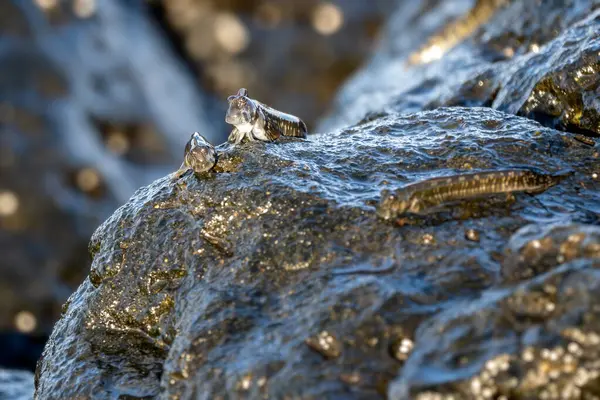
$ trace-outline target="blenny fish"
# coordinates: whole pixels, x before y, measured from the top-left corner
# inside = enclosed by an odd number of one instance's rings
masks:
[[[305,124],[302,120],[295,116],[278,111],[258,101],[248,97],[248,91],[242,87],[236,95],[227,97],[229,105],[225,119],[227,123],[235,126],[228,138],[228,142],[239,144],[245,137],[250,141],[273,141],[277,139],[281,136],[286,136],[302,138],[306,138],[307,132],[307,128]]]
[[[505,193],[522,192],[533,194],[540,193],[557,184],[563,179],[570,174],[570,172],[553,175],[546,174],[530,169],[512,169],[510,170],[488,171],[473,173],[469,173],[423,180],[403,187],[393,192],[386,190],[382,191],[381,199],[377,209],[377,214],[384,219],[391,219],[407,213],[418,214],[424,214],[431,210],[448,203],[469,199]]]
[[[178,170],[174,174],[174,178],[179,178],[186,172],[191,169],[196,173],[201,173],[209,171],[216,165],[218,157],[217,152],[213,145],[201,135],[197,132],[194,132],[186,145],[184,153],[184,161]]]

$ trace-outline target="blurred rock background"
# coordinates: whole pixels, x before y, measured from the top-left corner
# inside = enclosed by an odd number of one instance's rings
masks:
[[[338,0],[334,1],[298,0],[0,0],[0,253],[0,366],[32,370],[49,332],[61,312],[61,306],[86,275],[90,264],[86,246],[94,229],[139,187],[179,167],[183,148],[191,132],[199,131],[216,144],[224,140],[228,132],[223,120],[225,98],[243,86],[249,89],[250,95],[278,109],[301,116],[313,131],[339,85],[360,65],[373,48],[381,24],[398,0]]]
[[[380,27],[387,14],[393,11],[398,0],[375,0],[371,1],[349,0],[326,1],[318,0],[156,0],[151,3],[156,16],[169,31],[171,40],[198,77],[202,87],[222,99],[234,93],[241,87],[247,87],[250,95],[276,108],[301,116],[311,129],[315,126],[315,121],[326,112],[331,98],[339,86],[363,61],[370,52]],[[217,104],[224,113],[223,103]]]

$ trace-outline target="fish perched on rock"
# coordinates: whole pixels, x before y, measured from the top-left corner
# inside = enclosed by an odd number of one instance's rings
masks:
[[[452,176],[429,179],[407,185],[393,192],[387,190],[383,191],[376,213],[385,220],[395,218],[407,213],[416,214],[424,214],[431,210],[449,203],[464,200],[506,193],[521,192],[536,194],[540,193],[557,184],[571,172],[555,175],[544,174],[530,169],[514,169],[510,170],[489,171],[456,175]]]
[[[239,144],[245,137],[250,141],[273,141],[282,136],[306,138],[307,134],[307,128],[305,124],[302,120],[295,116],[278,111],[256,100],[249,98],[247,90],[243,88],[235,95],[227,97],[229,105],[225,119],[227,123],[235,126],[228,138],[229,143]]]
[[[216,165],[218,157],[217,152],[213,145],[201,135],[197,132],[194,132],[186,145],[184,153],[184,161],[178,170],[174,174],[174,178],[179,178],[186,172],[191,169],[197,174],[207,172],[211,170]]]

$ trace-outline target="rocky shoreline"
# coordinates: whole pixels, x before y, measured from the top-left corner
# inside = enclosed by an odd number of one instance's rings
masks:
[[[535,1],[495,3],[483,0],[462,3],[473,33],[444,49],[444,26],[458,19],[442,11],[443,1],[412,2],[400,6],[388,23],[387,34],[372,61],[342,88],[333,112],[307,141],[283,140],[272,143],[250,143],[224,148],[215,169],[201,178],[189,173],[174,181],[169,175],[141,188],[96,230],[88,247],[93,260],[89,276],[66,303],[37,367],[36,398],[331,398],[452,399],[525,398],[574,399],[599,397],[600,289],[600,148],[595,139],[599,134],[600,5],[593,1],[552,2],[545,8]],[[405,221],[384,221],[375,213],[382,191],[429,178],[522,166],[534,167],[549,174],[568,169],[574,173],[542,193],[462,202],[441,212]],[[432,45],[424,39],[442,31],[435,53],[439,59],[408,63]],[[494,6],[492,15],[468,8]]]

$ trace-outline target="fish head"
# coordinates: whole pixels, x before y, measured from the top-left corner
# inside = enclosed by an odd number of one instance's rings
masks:
[[[217,161],[217,152],[213,145],[208,142],[204,137],[197,132],[194,132],[191,137],[186,146],[184,156],[184,164],[188,167],[194,170],[194,172],[199,173],[208,171],[213,168]]]
[[[247,89],[241,88],[236,95],[230,96],[228,98],[228,108],[225,119],[227,123],[235,126],[252,124],[256,120],[258,106],[253,100],[248,97]]]
[[[391,192],[388,190],[383,190],[381,194],[381,198],[379,204],[377,208],[377,214],[382,218],[386,220],[392,219],[406,212],[409,208],[411,204],[411,200],[409,196],[404,196],[400,194]]]

